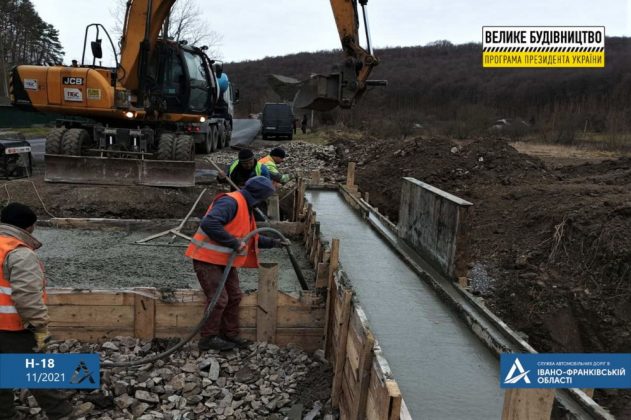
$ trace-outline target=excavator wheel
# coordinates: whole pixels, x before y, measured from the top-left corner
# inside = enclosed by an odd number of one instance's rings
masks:
[[[229,124],[227,128],[225,139],[224,147],[227,148],[229,148],[231,143],[232,135],[232,128],[230,124]]]
[[[225,139],[225,130],[223,125],[219,125],[218,128],[218,136],[217,149],[221,149],[224,147]]]
[[[46,138],[45,149],[45,154],[53,154],[57,155],[61,153],[61,148],[62,140],[64,133],[68,130],[64,127],[59,127],[61,128],[56,128],[51,130],[48,134]]]
[[[210,133],[212,146],[212,152],[216,151],[218,148],[218,142],[219,134],[217,126],[212,125]]]
[[[186,135],[181,135],[176,138],[174,149],[174,153],[173,160],[180,161],[193,161],[195,154],[195,145],[194,140],[192,136]]]
[[[174,149],[174,145],[176,140],[176,135],[171,133],[163,133],[160,137],[158,146],[158,150],[156,154],[156,160],[173,160]]]
[[[204,138],[203,142],[198,144],[198,149],[199,153],[204,154],[210,154],[212,151],[212,142],[211,133],[207,133],[203,134]]]
[[[90,137],[88,132],[84,129],[75,128],[69,130],[64,133],[62,139],[61,150],[64,155],[81,156],[83,147],[90,143]]]

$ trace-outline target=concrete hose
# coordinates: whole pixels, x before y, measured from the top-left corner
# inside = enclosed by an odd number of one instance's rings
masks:
[[[153,363],[169,356],[181,348],[193,339],[209,319],[225,286],[229,273],[232,267],[238,251],[234,251],[230,256],[222,276],[220,284],[210,303],[206,307],[204,314],[202,318],[194,329],[187,336],[172,347],[157,355],[127,362],[110,362],[102,363],[101,367],[105,369],[112,368],[126,368]],[[246,243],[256,234],[266,232],[277,235],[281,240],[286,241],[287,239],[282,233],[275,229],[268,227],[260,227],[251,232],[241,240]]]

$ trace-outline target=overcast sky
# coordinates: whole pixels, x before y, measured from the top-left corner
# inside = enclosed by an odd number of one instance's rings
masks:
[[[368,8],[373,41],[376,47],[424,45],[432,41],[445,39],[454,43],[481,42],[481,26],[532,25],[605,26],[607,36],[631,36],[631,0],[609,0],[597,2],[593,0],[535,0],[525,1],[497,0],[369,0]],[[224,37],[220,48],[224,61],[242,61],[306,51],[326,50],[340,48],[329,0],[232,0],[220,2],[215,0],[196,0],[204,10],[204,19],[211,28]],[[60,30],[61,40],[66,52],[66,62],[81,58],[84,29],[88,23],[101,23],[109,29],[114,25],[109,9],[114,9],[115,0],[88,1],[84,0],[32,0],[41,17]]]

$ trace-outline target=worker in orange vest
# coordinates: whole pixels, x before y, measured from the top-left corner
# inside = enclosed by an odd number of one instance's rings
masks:
[[[200,332],[201,337],[198,346],[201,351],[212,349],[222,351],[231,349],[237,346],[244,347],[250,343],[239,335],[239,305],[242,297],[236,268],[258,268],[258,248],[289,246],[288,242],[257,235],[253,236],[247,243],[242,242],[243,238],[257,228],[252,210],[275,192],[270,179],[262,176],[257,176],[249,179],[241,190],[225,194],[219,194],[213,201],[186,251],[185,255],[193,260],[193,266],[200,284],[207,298],[207,304],[212,300],[219,286],[230,256],[235,251],[239,252],[230,271],[224,288],[209,319]]]
[[[46,303],[46,282],[42,264],[34,251],[41,247],[41,243],[32,236],[37,218],[34,212],[27,206],[17,203],[10,203],[0,213],[0,258],[2,262],[0,269],[0,353],[23,353],[44,352],[50,337],[48,328],[49,318]],[[71,415],[73,410],[65,395],[58,391],[32,388],[31,392],[49,419],[59,419]],[[13,390],[4,389],[0,391],[0,419],[18,419],[26,417],[15,409]]]

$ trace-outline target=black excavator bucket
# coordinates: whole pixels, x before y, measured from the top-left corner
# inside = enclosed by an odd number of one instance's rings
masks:
[[[290,77],[279,75],[269,75],[268,82],[275,92],[284,100],[288,102],[293,102],[294,108],[321,111],[328,111],[340,106],[340,98],[341,90],[340,75],[335,73],[330,75],[314,75],[309,79],[301,81]]]
[[[177,161],[100,157],[74,156],[46,154],[45,159],[45,181],[52,182],[111,185],[142,185],[164,187],[189,187],[195,185],[195,161]]]

